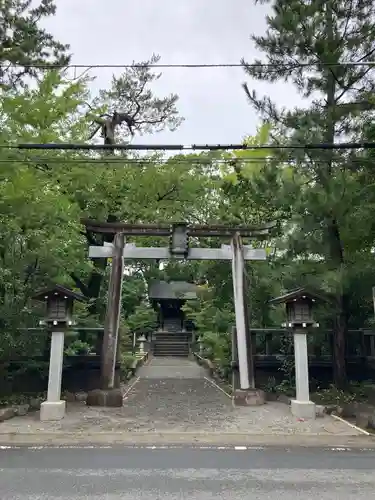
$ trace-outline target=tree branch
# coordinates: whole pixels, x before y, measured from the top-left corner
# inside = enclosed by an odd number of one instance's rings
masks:
[[[79,288],[83,295],[86,297],[88,296],[88,288],[74,273],[70,273],[70,276],[71,278],[74,282],[77,288]]]
[[[30,264],[27,268],[25,273],[24,286],[26,286],[30,280],[31,278],[36,272],[38,268],[39,264],[39,260],[37,257],[34,262],[34,264]]]
[[[177,186],[174,184],[171,188],[162,195],[161,196],[158,192],[157,197],[157,202],[159,202],[165,199],[171,194],[177,191]]]

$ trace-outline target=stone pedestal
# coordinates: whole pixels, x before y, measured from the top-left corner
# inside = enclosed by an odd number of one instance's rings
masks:
[[[64,418],[66,407],[66,401],[60,400],[61,401],[54,402],[46,401],[41,403],[40,412],[40,421],[58,421]]]
[[[60,399],[61,395],[61,385],[63,361],[64,343],[64,331],[52,331],[50,354],[47,400],[41,404],[40,415],[40,420],[45,421],[53,421],[60,420],[64,417],[66,408],[66,402]]]
[[[265,396],[265,392],[259,389],[245,389],[247,390],[239,389],[234,390],[234,402],[236,406],[257,406],[265,404],[266,397]]]
[[[292,400],[291,403],[291,411],[294,416],[298,418],[305,419],[315,419],[316,417],[316,408],[315,403],[314,403],[310,401],[306,401]]]
[[[295,363],[296,385],[296,401],[308,402],[310,398],[309,397],[309,382],[308,363],[307,336],[305,330],[296,330],[294,333],[294,343]]]
[[[303,329],[296,329],[294,333],[295,368],[296,378],[296,399],[291,401],[291,411],[294,416],[298,418],[309,419],[316,419],[316,411],[315,404],[310,401],[309,388],[308,357],[306,331]]]
[[[87,406],[113,407],[122,407],[123,403],[123,395],[121,389],[110,389],[106,390],[100,389],[96,389],[89,392],[87,396],[86,403]]]

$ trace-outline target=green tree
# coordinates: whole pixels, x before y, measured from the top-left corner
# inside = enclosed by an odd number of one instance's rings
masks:
[[[174,130],[181,122],[176,105],[178,98],[174,93],[160,98],[153,93],[152,84],[162,76],[154,72],[150,66],[159,60],[159,56],[153,55],[150,60],[139,63],[127,69],[118,77],[113,77],[110,88],[101,90],[98,98],[93,99],[89,107],[87,117],[92,123],[92,128],[87,138],[95,139],[99,131],[104,139],[113,143],[119,139],[123,140],[128,139],[135,134],[158,132],[167,128]],[[99,196],[94,200],[80,192],[80,205],[85,215],[109,221],[125,220],[132,222],[143,220],[150,222],[164,212],[163,207],[176,199],[177,187],[173,182],[175,176],[171,171],[167,181],[164,177],[166,167],[158,155],[144,159],[144,165],[132,165],[132,161],[140,159],[133,155],[113,155],[117,159],[124,162],[116,167],[107,164],[98,169],[92,182],[96,183],[95,191]],[[72,274],[75,283],[86,296],[94,300],[91,311],[97,313],[97,304],[107,263],[105,259],[95,259],[91,274],[86,278]],[[88,244],[99,244],[111,240],[112,236],[99,237],[88,232],[86,235]]]
[[[53,36],[40,26],[40,21],[47,17],[55,15],[56,7],[54,0],[40,0],[37,5],[31,0],[1,0],[0,7],[0,84],[10,88],[23,82],[25,77],[35,77],[41,72],[34,66],[47,66],[52,64],[67,65],[70,59],[69,46],[56,41]]]
[[[157,324],[157,315],[156,311],[149,306],[149,304],[143,302],[135,307],[134,311],[127,319],[126,324],[129,329],[132,333],[143,334],[149,333],[153,332],[156,328]]]
[[[127,118],[123,123],[125,127],[118,127],[119,138],[128,138],[137,133],[141,135],[145,133],[151,134],[162,131],[166,128],[174,130],[180,125],[183,120],[179,115],[177,107],[178,96],[172,93],[164,97],[155,96],[152,86],[161,78],[162,74],[154,71],[151,66],[160,62],[160,55],[153,54],[150,59],[140,62],[133,61],[133,66],[128,68],[119,76],[113,76],[110,87],[99,92],[99,97],[92,101],[97,107],[98,103],[110,117],[114,112],[126,114]]]
[[[267,148],[272,134],[270,124],[265,122],[258,129],[256,134],[245,139],[246,145],[262,146],[262,149],[230,151],[223,156],[227,161],[221,168],[223,176],[221,187],[222,213],[220,218],[230,224],[241,225],[260,225],[273,221],[283,222],[286,217],[286,207],[281,204],[279,198],[275,193],[284,185],[290,174],[288,166],[281,163],[272,150]],[[268,251],[269,257],[268,262],[247,262],[246,267],[248,292],[249,312],[252,327],[266,327],[272,324],[273,313],[267,303],[270,299],[278,294],[282,285],[282,276],[279,269],[277,256]],[[280,238],[271,235],[265,239],[246,242],[259,247],[263,247],[267,249],[280,248]],[[232,280],[229,266],[226,272],[227,291],[225,295],[228,301],[232,301]],[[221,272],[217,270],[216,276],[220,276]]]
[[[83,236],[89,244],[101,244],[103,239],[88,233],[78,224],[81,217],[102,220],[125,220],[132,222],[144,221],[168,223],[176,218],[189,221],[205,220],[209,207],[208,201],[213,198],[213,179],[206,173],[211,169],[210,160],[191,162],[184,157],[165,159],[152,156],[142,160],[129,156],[104,159],[84,152],[56,151],[10,153],[3,150],[4,159],[27,161],[29,170],[38,172],[41,182],[52,186],[74,206],[78,209],[76,221],[77,237],[81,240]],[[92,116],[88,115],[86,102],[90,100],[89,77],[73,82],[65,81],[61,71],[52,71],[44,74],[44,78],[37,87],[8,91],[2,102],[3,127],[0,134],[3,142],[85,142],[90,132]],[[104,316],[106,287],[101,291],[101,285],[107,276],[105,259],[100,265],[96,260],[90,264],[80,260],[67,269],[75,285],[89,298],[94,299],[90,304],[90,314]],[[159,272],[154,263],[132,262],[132,268],[141,272],[146,280]],[[137,244],[159,244],[158,239],[135,238]],[[192,160],[200,155],[192,155]]]
[[[355,139],[361,138],[364,123],[372,118],[374,107],[374,81],[371,77],[371,67],[356,65],[344,65],[344,60],[356,63],[369,61],[375,51],[375,5],[370,1],[357,2],[332,0],[310,2],[277,0],[271,2],[272,12],[267,18],[267,31],[265,35],[252,37],[256,47],[265,53],[267,62],[272,66],[252,66],[243,61],[245,72],[253,78],[273,82],[280,80],[292,82],[296,90],[312,104],[291,111],[277,109],[268,97],[260,98],[245,85],[245,89],[251,103],[264,118],[271,121],[285,141],[302,144],[319,142],[332,143],[340,137]],[[324,286],[331,292],[335,300],[334,323],[334,376],[337,386],[344,387],[346,383],[345,346],[349,320],[351,275],[354,271],[356,256],[362,251],[360,234],[363,226],[354,226],[349,211],[358,214],[358,172],[361,168],[356,152],[322,150],[296,150],[291,152],[296,162],[294,178],[296,189],[291,189],[289,195],[293,194],[289,247],[292,255],[314,260]],[[349,241],[356,242],[353,248]]]
[[[135,273],[130,276],[127,275],[124,277],[122,289],[122,311],[121,309],[122,316],[125,320],[131,315],[133,314],[136,308],[144,299],[146,295],[146,284],[144,279],[141,273]]]
[[[35,290],[52,282],[70,284],[69,272],[84,268],[86,259],[85,257],[84,240],[80,234],[80,207],[60,189],[58,172],[50,172],[44,162],[32,161],[32,155],[22,154],[5,149],[0,150],[0,236],[1,281],[0,318],[2,337],[2,349],[19,353],[30,352],[25,347],[25,342],[31,349],[40,344],[38,340],[15,333],[18,328],[30,325],[35,319],[36,306],[30,300]],[[75,84],[58,95],[52,93],[60,77],[55,71],[46,75],[39,87],[32,90],[26,88],[21,91],[9,91],[3,97],[0,104],[0,115],[2,123],[1,137],[3,142],[17,141],[24,142],[36,140],[52,142],[66,134],[73,123],[67,121],[67,116],[75,112],[82,88]]]

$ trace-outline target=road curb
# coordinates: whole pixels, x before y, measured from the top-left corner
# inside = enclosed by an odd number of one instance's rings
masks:
[[[82,445],[113,446],[118,445],[131,446],[146,445],[150,446],[157,445],[179,446],[212,445],[268,446],[285,447],[310,447],[314,448],[331,447],[363,449],[375,449],[375,436],[334,435],[330,436],[317,434],[313,435],[296,435],[279,434],[268,435],[228,433],[180,433],[170,432],[156,433],[126,432],[72,433],[64,432],[42,433],[0,433],[0,446],[78,446]]]

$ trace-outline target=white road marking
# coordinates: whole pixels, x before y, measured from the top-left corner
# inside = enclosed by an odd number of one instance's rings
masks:
[[[125,445],[120,448],[127,449],[146,449],[151,451],[162,450],[170,450],[174,449],[183,450],[183,449],[221,451],[266,451],[269,447],[251,446],[215,446],[173,445]],[[29,450],[38,451],[46,449],[74,449],[78,450],[99,449],[113,449],[118,448],[115,444],[114,446],[76,445],[68,445],[24,446],[4,446],[0,446],[0,450]],[[327,447],[318,448],[318,449],[325,452],[375,452],[374,448],[360,448],[338,447],[327,448]],[[277,447],[279,449],[283,449],[289,452],[293,450],[289,448]],[[313,448],[306,447],[314,451],[314,447]]]
[[[367,431],[355,425],[336,415],[332,414],[330,415],[335,419],[340,421],[346,424],[352,428],[368,436],[372,435]]]
[[[228,393],[222,388],[211,379],[207,377],[204,377],[205,380],[209,382],[215,387],[225,394],[226,396],[232,400],[232,395],[231,395]]]
[[[134,387],[138,382],[140,379],[140,377],[137,377],[135,381],[131,384],[123,395],[123,400],[125,400],[127,396]]]

